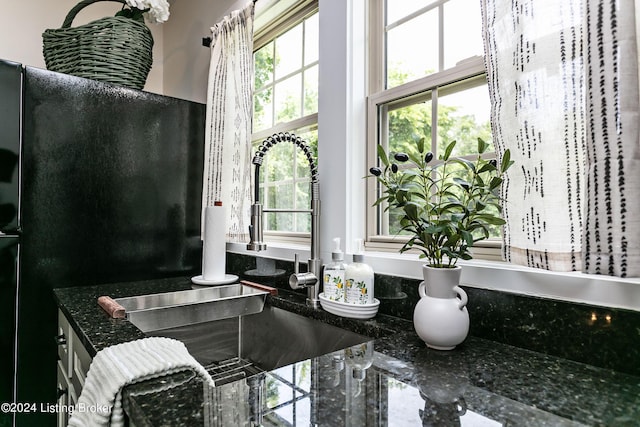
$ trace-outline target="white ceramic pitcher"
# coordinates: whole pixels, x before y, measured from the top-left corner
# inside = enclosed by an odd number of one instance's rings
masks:
[[[466,305],[468,300],[466,292],[459,285],[462,268],[458,266],[451,268],[436,268],[423,265],[423,272],[424,281],[420,283],[418,290],[420,297],[414,311],[414,326],[417,334],[429,347],[440,350],[450,350],[465,340],[469,330],[469,317]]]

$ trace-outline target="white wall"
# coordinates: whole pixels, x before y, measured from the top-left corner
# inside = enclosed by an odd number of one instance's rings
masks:
[[[320,0],[319,29],[320,33],[319,62],[319,97],[318,116],[319,160],[318,165],[321,181],[322,214],[321,219],[321,242],[323,259],[330,259],[331,240],[335,237],[340,237],[347,252],[352,252],[354,238],[365,238],[365,182],[362,178],[366,156],[366,78],[366,60],[365,7],[364,0]]]
[[[172,0],[170,9],[171,15],[169,20],[164,25],[164,94],[197,102],[206,103],[206,94],[210,55],[210,50],[202,46],[202,38],[210,36],[211,32],[210,28],[218,22],[228,13],[246,4],[245,0]]]
[[[226,15],[235,9],[243,7],[249,0],[170,0],[170,19],[162,24],[148,24],[154,38],[153,65],[143,90],[175,97],[205,103],[210,55],[210,50],[202,46],[201,39],[211,35],[210,28]],[[45,29],[60,28],[68,13],[80,0],[0,0],[0,59],[5,59],[40,68],[46,68],[42,51],[42,34]],[[101,1],[84,7],[73,21],[72,26],[78,26],[103,17],[113,15],[122,7],[119,3],[112,1]]]
[[[80,0],[0,0],[0,58],[5,59],[40,68],[46,68],[42,51],[42,34],[45,29],[60,28],[67,14]],[[155,42],[153,52],[154,62],[146,83],[145,90],[156,93],[163,93],[163,24],[149,24]],[[89,5],[79,12],[71,26],[78,26],[103,17],[114,15],[122,6],[110,0]]]

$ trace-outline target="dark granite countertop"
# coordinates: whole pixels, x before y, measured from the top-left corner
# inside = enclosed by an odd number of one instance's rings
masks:
[[[135,426],[171,426],[294,425],[469,425],[567,426],[580,425],[614,426],[640,426],[640,378],[469,336],[455,351],[442,352],[426,348],[416,335],[411,322],[384,315],[366,321],[341,318],[323,311],[306,308],[302,295],[280,290],[279,296],[268,296],[267,304],[371,337],[371,341],[267,371],[256,371],[247,378],[208,388],[197,378],[182,373],[126,387],[124,395],[125,409]],[[144,337],[143,333],[126,320],[110,319],[96,304],[99,295],[118,297],[191,289],[188,277],[60,289],[54,291],[59,305],[90,354],[114,344]]]

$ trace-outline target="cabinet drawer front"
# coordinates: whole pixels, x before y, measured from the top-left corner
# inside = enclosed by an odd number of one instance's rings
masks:
[[[81,343],[74,331],[71,331],[71,335],[73,344],[73,351],[72,355],[73,361],[73,371],[72,373],[74,381],[76,385],[76,391],[80,391],[84,385],[87,373],[91,364],[92,360],[85,348]]]
[[[62,374],[66,376],[67,380],[71,387],[71,391],[69,394],[69,399],[74,405],[76,402],[76,395],[79,395],[84,385],[87,373],[92,360],[77,334],[72,328],[69,322],[63,313],[59,309],[58,314],[58,330],[59,334],[57,338],[58,344],[58,354],[60,359],[59,363]]]
[[[69,375],[61,361],[58,361],[57,368],[57,378],[59,399],[64,398],[69,405],[74,405],[77,401],[77,394],[73,384],[69,377]]]
[[[67,320],[60,310],[58,313],[58,326],[57,335],[55,339],[58,345],[58,356],[69,378],[72,373],[72,360],[69,348],[71,344],[70,337],[71,328]]]
[[[85,384],[86,376],[86,372],[83,367],[81,360],[78,358],[77,354],[74,354],[73,374],[71,379],[75,389],[80,393]]]

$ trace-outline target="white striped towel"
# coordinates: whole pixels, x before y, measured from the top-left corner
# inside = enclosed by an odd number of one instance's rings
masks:
[[[191,356],[183,343],[173,339],[162,337],[150,337],[108,347],[98,352],[92,362],[78,402],[69,422],[70,427],[93,426],[124,426],[124,415],[122,407],[122,388],[127,385],[183,371],[193,371],[213,387],[214,381],[204,367]]]

